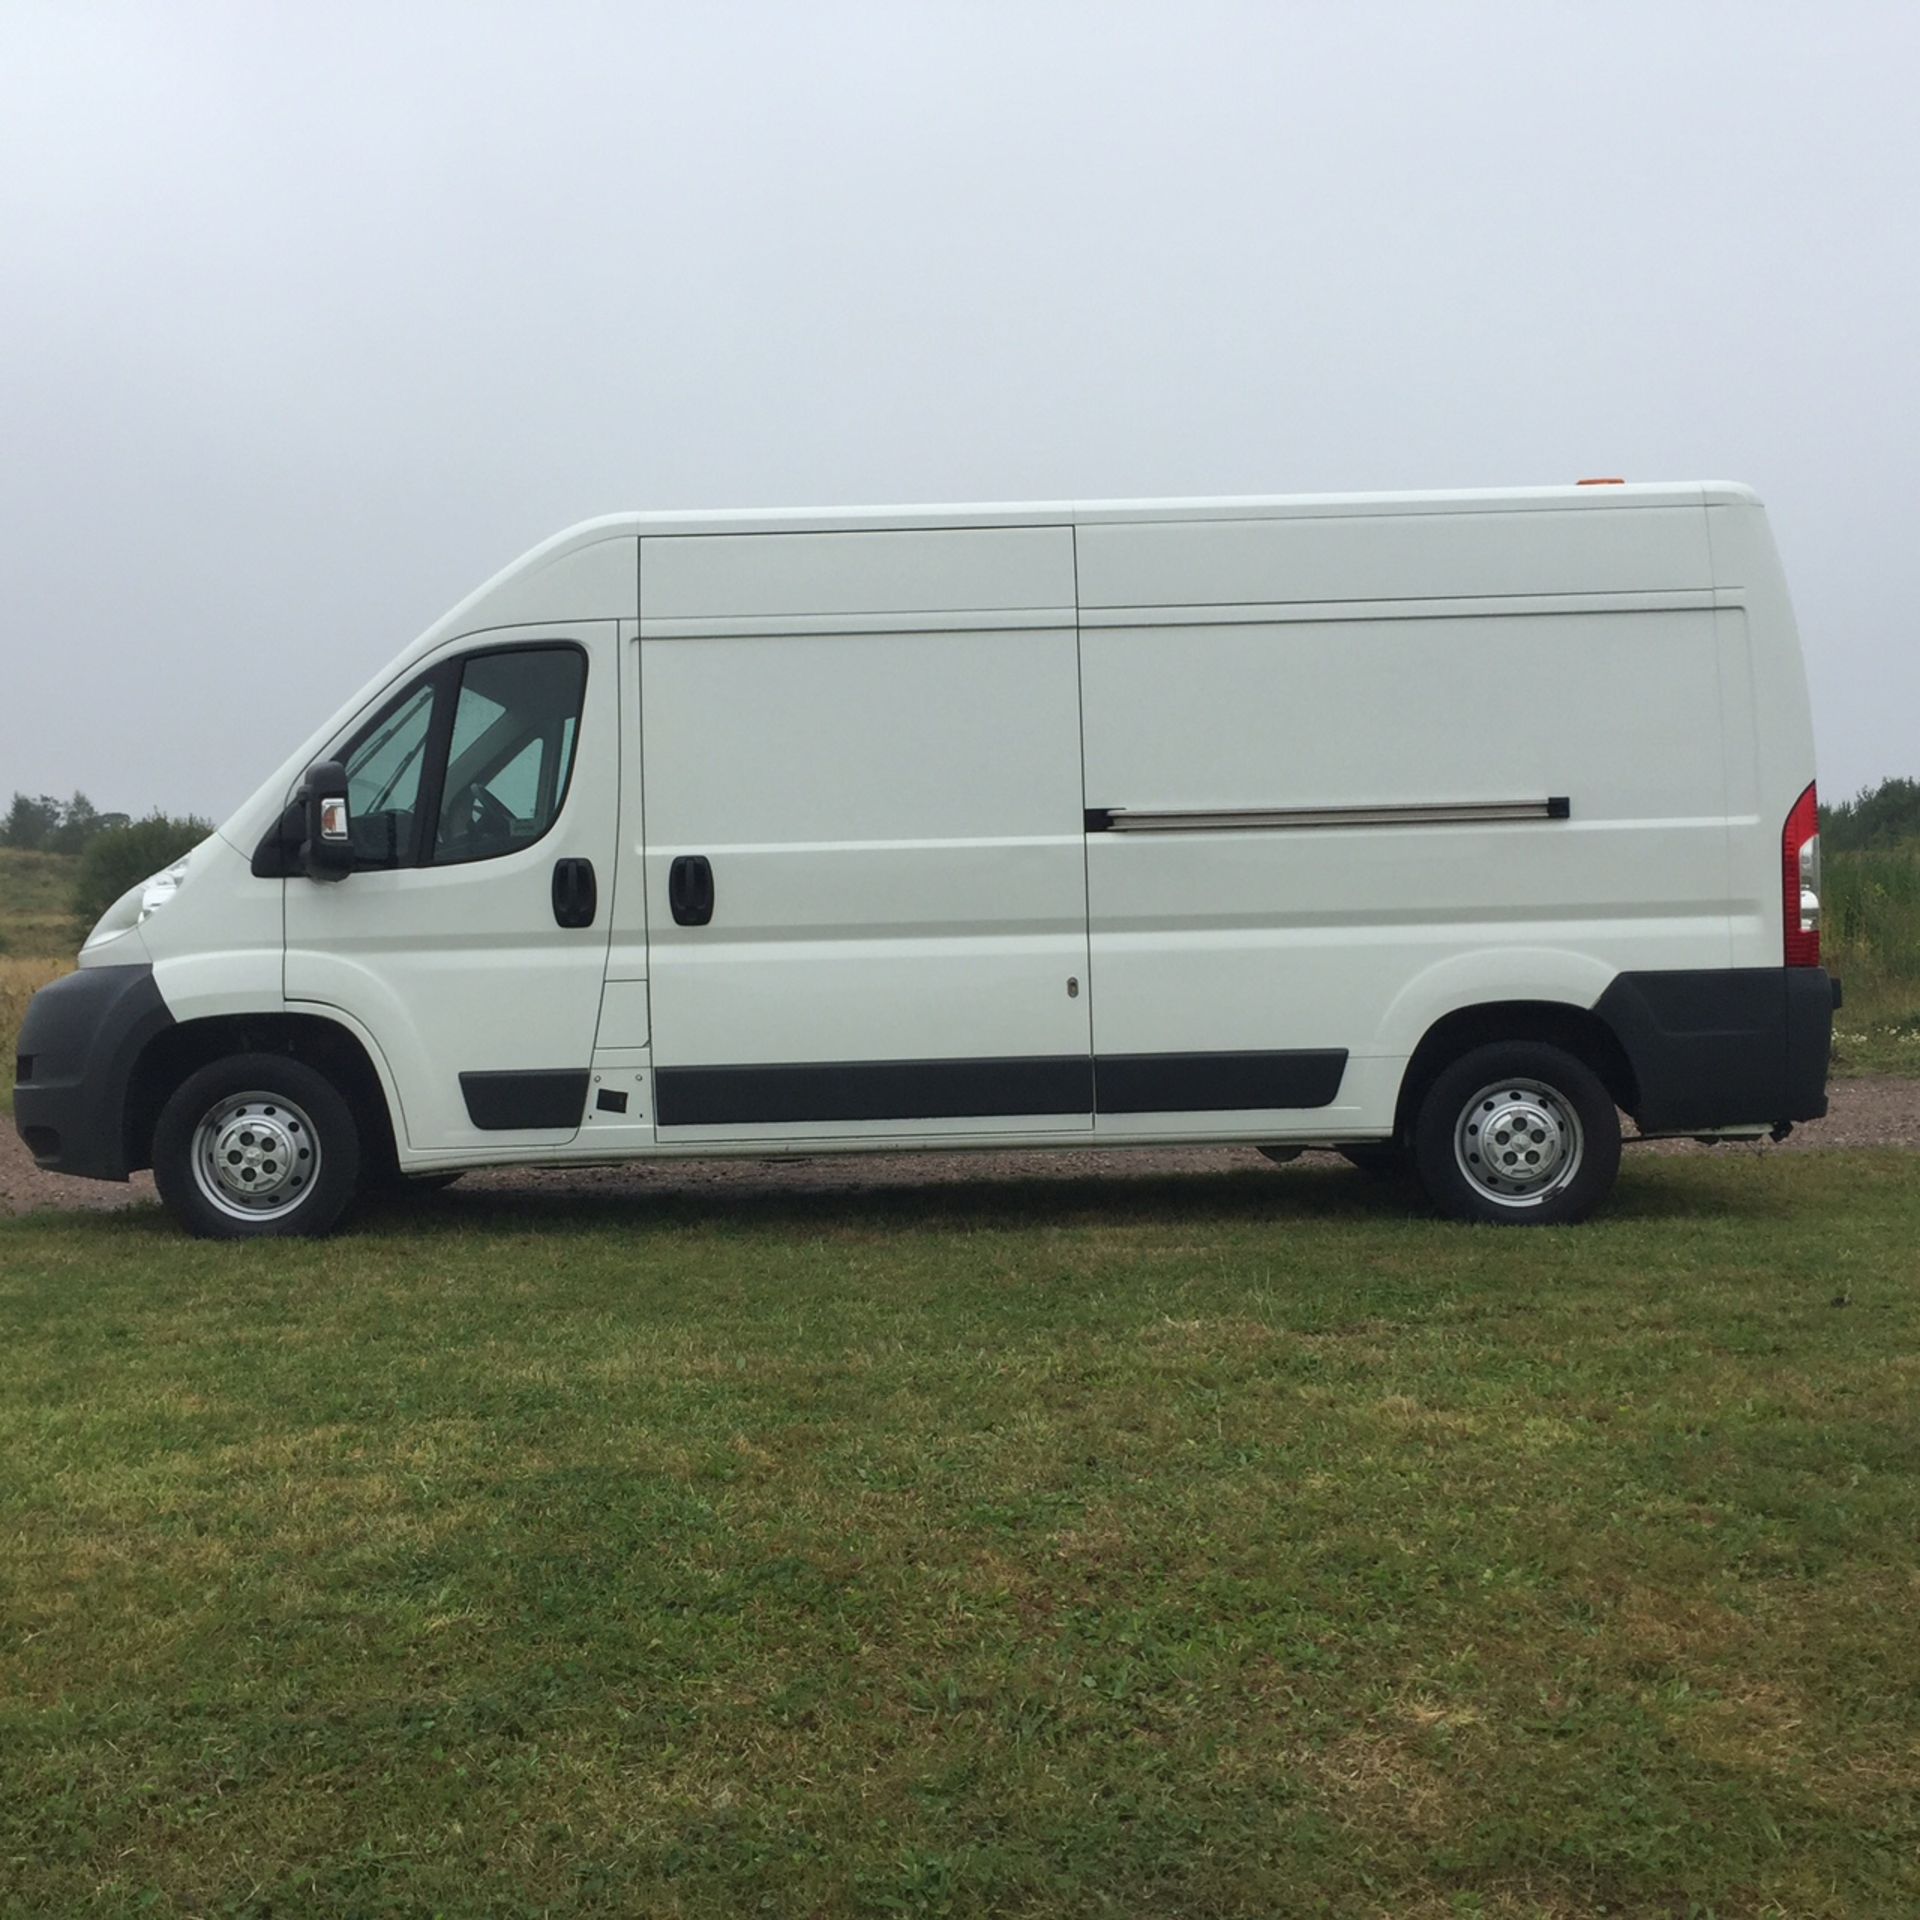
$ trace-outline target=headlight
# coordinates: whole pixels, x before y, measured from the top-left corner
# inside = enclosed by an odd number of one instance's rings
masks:
[[[134,924],[139,925],[175,896],[186,876],[189,862],[183,858],[142,883],[139,892],[138,914]]]
[[[91,930],[83,947],[83,952],[131,933],[178,892],[188,873],[191,856],[187,856],[130,888],[113,902]]]

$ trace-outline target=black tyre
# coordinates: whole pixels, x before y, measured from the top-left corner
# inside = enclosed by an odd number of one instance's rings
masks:
[[[1255,1150],[1275,1165],[1287,1165],[1300,1158],[1305,1149],[1300,1147],[1269,1145],[1261,1145]]]
[[[1572,1054],[1543,1042],[1511,1042],[1479,1047],[1448,1067],[1437,1077],[1421,1104],[1414,1132],[1414,1163],[1424,1189],[1440,1212],[1456,1219],[1502,1225],[1553,1225],[1583,1220],[1610,1191],[1617,1175],[1621,1148],[1618,1114],[1612,1097],[1594,1072]]]
[[[1384,1180],[1400,1179],[1410,1171],[1409,1156],[1401,1147],[1389,1141],[1350,1144],[1336,1150],[1355,1169],[1372,1177]]]
[[[329,1080],[305,1064],[276,1054],[244,1054],[217,1061],[183,1081],[162,1109],[155,1131],[152,1166],[161,1198],[180,1224],[199,1237],[226,1239],[324,1234],[335,1224],[355,1194],[361,1159],[360,1131],[351,1108]]]

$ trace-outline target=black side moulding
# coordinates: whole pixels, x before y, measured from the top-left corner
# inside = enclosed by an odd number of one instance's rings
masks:
[[[458,1077],[469,1119],[476,1128],[487,1131],[574,1129],[582,1123],[590,1080],[589,1068],[547,1070],[462,1072]]]

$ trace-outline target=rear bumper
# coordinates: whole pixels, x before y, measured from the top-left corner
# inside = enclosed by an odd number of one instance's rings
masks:
[[[130,1170],[126,1133],[127,1092],[134,1065],[151,1038],[174,1024],[148,964],[82,969],[40,990],[31,1001],[18,1038],[18,1077],[14,1097],[15,1126],[40,1168],[83,1177],[124,1181]]]
[[[1619,1039],[1633,1070],[1639,1098],[1633,1116],[1645,1133],[1810,1121],[1827,1113],[1826,1083],[1837,983],[1822,968],[1777,968],[1623,972],[1593,1008]]]

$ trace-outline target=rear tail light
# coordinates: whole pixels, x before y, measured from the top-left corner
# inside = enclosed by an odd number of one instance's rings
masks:
[[[1816,784],[1810,783],[1791,808],[1782,833],[1782,894],[1784,937],[1784,964],[1790,967],[1818,967],[1821,962],[1818,891],[1820,882],[1818,810]]]

